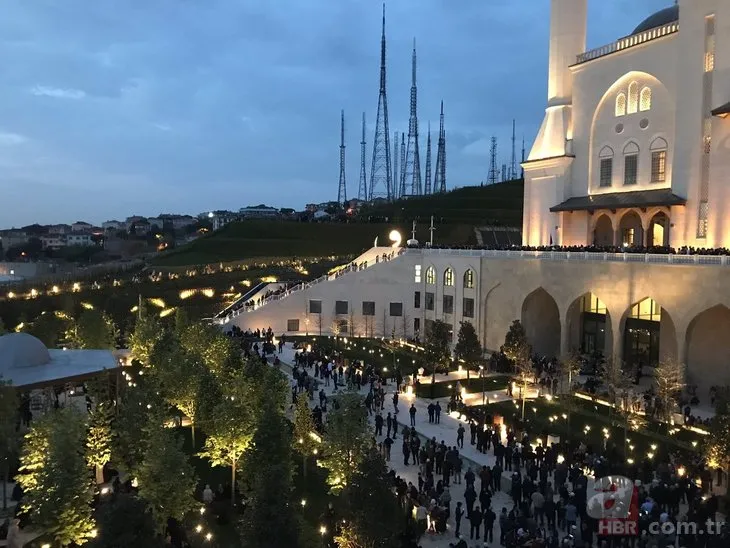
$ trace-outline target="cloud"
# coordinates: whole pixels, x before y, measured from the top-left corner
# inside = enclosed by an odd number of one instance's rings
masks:
[[[41,96],[64,99],[80,100],[85,98],[86,94],[83,90],[75,89],[67,89],[36,85],[36,86],[31,89],[31,93],[36,96]]]
[[[172,130],[171,126],[165,124],[159,123],[154,123],[153,126],[159,130],[164,132],[168,132]]]
[[[0,146],[11,146],[23,144],[28,142],[28,138],[22,135],[15,133],[4,132],[0,131]]]
[[[488,157],[491,144],[491,138],[487,138],[485,137],[472,142],[465,146],[461,151],[463,155],[468,156],[472,156],[479,157],[483,158]]]

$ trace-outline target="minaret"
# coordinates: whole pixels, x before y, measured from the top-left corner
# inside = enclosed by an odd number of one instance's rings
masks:
[[[377,197],[385,198],[391,200],[393,196],[393,186],[391,166],[391,157],[386,86],[386,48],[385,25],[385,4],[383,4],[381,47],[380,82],[378,106],[376,121],[375,135],[373,145],[373,158],[370,179],[369,199],[371,200]]]
[[[345,155],[345,143],[344,138],[345,134],[344,113],[344,109],[341,112],[341,133],[340,156],[340,170],[338,192],[338,196],[337,200],[339,205],[342,206],[347,199],[346,194]]]
[[[431,142],[430,121],[428,125],[427,147],[426,158],[425,171],[425,175],[424,194],[429,196],[432,192],[432,185],[431,156]]]
[[[416,42],[414,37],[412,55],[412,84],[410,94],[410,111],[408,140],[405,169],[404,173],[406,189],[410,195],[416,196],[422,193],[420,165],[417,108],[417,84],[416,80],[417,68]]]
[[[366,121],[365,112],[362,113],[362,127],[361,150],[361,156],[360,177],[358,191],[358,200],[363,201],[367,201],[368,195],[366,172]]]

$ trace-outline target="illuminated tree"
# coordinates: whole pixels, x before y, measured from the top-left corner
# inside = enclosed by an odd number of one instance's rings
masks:
[[[180,337],[191,323],[187,313],[183,308],[177,308],[175,312],[175,333]]]
[[[48,348],[56,348],[66,328],[67,322],[63,319],[52,313],[44,313],[39,316],[31,323],[25,325],[23,331],[32,335],[42,341]]]
[[[333,492],[338,492],[346,485],[367,451],[370,441],[367,414],[361,396],[354,392],[344,392],[336,397],[340,408],[331,410],[328,416],[322,463],[330,471],[327,480]]]
[[[307,473],[307,461],[310,455],[314,454],[314,451],[318,449],[317,433],[311,410],[308,401],[306,397],[298,397],[294,415],[294,434],[293,436],[295,449],[302,453],[302,472],[305,477]]]
[[[339,499],[342,504],[343,524],[339,534],[335,539],[339,548],[388,547],[401,546],[403,535],[406,529],[407,518],[392,489],[392,482],[383,458],[375,449],[371,448],[363,456],[362,460],[341,493]]]
[[[186,328],[179,338],[181,347],[190,355],[199,357],[201,362],[212,372],[217,376],[221,377],[236,369],[240,364],[240,349],[235,347],[230,338],[213,326],[202,323],[194,323]]]
[[[87,349],[114,349],[119,333],[113,320],[106,314],[95,309],[83,311],[77,321],[70,327],[66,333],[66,338],[69,344],[74,348]]]
[[[244,472],[248,492],[249,504],[244,514],[241,530],[245,545],[252,548],[263,546],[278,547],[297,546],[297,532],[291,498],[292,484],[292,440],[290,427],[281,410],[277,408],[273,401],[268,401],[264,406],[255,429],[250,451],[246,454]]]
[[[534,366],[531,355],[531,347],[524,341],[517,343],[510,351],[516,377],[520,387],[521,411],[521,418],[524,422],[525,416],[525,408],[528,386],[534,380],[535,374]]]
[[[600,374],[600,378],[607,390],[609,401],[613,404],[615,409],[619,410],[621,406],[619,404],[622,396],[632,385],[632,378],[623,368],[620,360],[609,355]]]
[[[90,413],[88,430],[86,442],[87,458],[89,465],[95,467],[95,475],[96,483],[100,484],[104,483],[104,476],[103,472],[104,466],[111,460],[112,432],[112,413],[111,406],[105,402],[99,402],[94,410]]]
[[[18,410],[18,402],[15,390],[9,382],[4,381],[0,378],[0,462],[2,465],[3,487],[3,509],[7,509],[7,484],[9,472],[9,462],[11,457],[16,454],[18,447],[18,434],[16,430],[16,425]]]
[[[558,361],[558,372],[560,376],[560,382],[561,392],[569,394],[572,392],[572,385],[574,380],[579,373],[582,365],[581,358],[577,352],[569,352]]]
[[[50,412],[35,422],[27,435],[21,458],[20,474],[17,478],[25,493],[24,509],[29,512],[34,524],[51,535],[58,544],[65,546],[72,543],[83,544],[95,534],[91,505],[93,496],[92,481],[83,453],[86,430],[83,416],[75,409],[65,408]]]
[[[150,423],[147,444],[144,457],[137,476],[140,496],[146,501],[159,531],[164,530],[168,517],[180,520],[197,505],[193,495],[197,484],[195,472],[182,448],[182,440],[177,437],[174,430],[162,427],[162,420],[152,420]]]
[[[719,468],[727,472],[730,468],[730,414],[725,412],[715,416],[711,422],[710,429],[710,433],[704,445],[704,455],[709,467],[715,469]]]
[[[129,338],[129,346],[132,358],[137,360],[145,366],[150,366],[150,358],[156,344],[161,340],[163,333],[163,327],[155,315],[143,313],[137,320],[134,329]]]
[[[657,396],[661,404],[661,417],[665,420],[669,420],[677,404],[677,400],[685,386],[685,373],[686,369],[683,363],[673,358],[666,358],[661,360],[655,368],[654,377],[656,388]]]
[[[166,545],[158,532],[154,521],[148,512],[144,501],[134,496],[126,494],[118,494],[114,499],[99,506],[96,516],[99,528],[99,535],[84,546],[91,548],[128,548],[134,546],[148,548],[162,548]]]
[[[435,393],[435,377],[437,369],[447,363],[450,358],[450,353],[449,349],[450,337],[448,326],[442,320],[435,320],[426,331],[424,345],[426,360],[430,364],[432,372],[431,397],[433,398]]]
[[[462,360],[466,363],[467,371],[467,380],[470,376],[470,372],[471,368],[477,366],[482,358],[483,351],[475,329],[472,323],[467,321],[461,321],[460,328],[457,337],[457,342],[454,349],[455,358]]]
[[[528,354],[531,354],[531,348],[527,340],[526,332],[520,320],[514,320],[511,325],[505,338],[505,342],[502,348],[502,351],[510,361],[515,361],[519,355],[524,353],[525,347],[527,347]]]

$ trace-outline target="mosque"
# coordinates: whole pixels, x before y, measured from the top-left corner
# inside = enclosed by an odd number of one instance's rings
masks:
[[[260,305],[240,308],[219,318],[225,330],[236,324],[242,330],[271,327],[278,334],[340,334],[348,336],[412,337],[423,333],[434,319],[444,320],[452,329],[454,343],[461,320],[473,323],[485,349],[498,350],[513,319],[521,319],[536,353],[552,356],[578,350],[584,353],[600,352],[646,371],[663,359],[675,359],[686,363],[690,383],[698,385],[701,400],[711,385],[730,385],[730,256],[718,248],[730,248],[730,4],[725,0],[683,0],[646,18],[630,34],[601,47],[586,51],[587,0],[551,0],[547,112],[525,167],[522,245],[540,250],[439,249],[424,247],[374,247],[341,271],[268,298]],[[623,248],[653,247],[653,254],[621,252]]]

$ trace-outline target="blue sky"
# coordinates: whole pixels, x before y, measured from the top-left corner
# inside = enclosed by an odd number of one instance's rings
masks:
[[[369,124],[367,140],[371,152],[378,86],[381,1],[367,0],[3,0],[0,31],[0,228],[37,222],[100,221],[134,214],[153,215],[162,212],[196,213],[211,209],[234,209],[256,203],[293,207],[337,197],[340,108],[346,109],[348,196],[357,193],[361,112],[365,111]],[[419,43],[419,113],[423,160],[427,121],[437,131],[439,100],[445,100],[449,187],[476,184],[487,177],[489,136],[499,136],[501,161],[508,159],[512,117],[517,119],[518,136],[530,142],[540,124],[545,102],[549,0],[391,0],[387,6],[390,130],[407,131],[411,46],[414,35]],[[672,3],[668,0],[589,0],[589,48],[629,33],[647,15]]]

